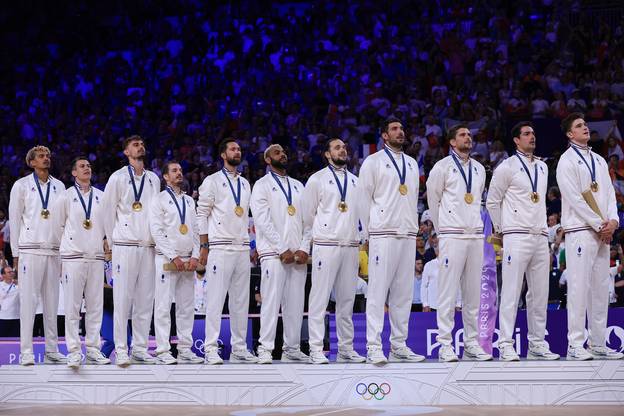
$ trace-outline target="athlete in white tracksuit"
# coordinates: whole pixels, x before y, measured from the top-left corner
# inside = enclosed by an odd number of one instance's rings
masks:
[[[478,343],[478,313],[480,305],[480,287],[483,259],[483,223],[481,217],[481,202],[486,178],[484,166],[469,157],[472,141],[470,132],[463,124],[452,128],[449,132],[449,137],[451,146],[450,155],[437,162],[431,170],[427,183],[427,198],[432,221],[439,237],[439,251],[440,269],[438,282],[438,304],[437,313],[438,333],[437,340],[441,345],[438,358],[443,361],[456,361],[457,357],[452,349],[452,330],[454,326],[455,301],[458,288],[461,284],[463,308],[462,313],[464,328],[464,359],[492,360],[491,355],[485,353]]]
[[[130,364],[127,349],[127,326],[129,310],[132,306],[132,358],[134,363],[155,363],[156,359],[147,353],[147,344],[154,303],[154,244],[149,227],[149,208],[152,198],[160,193],[160,180],[156,174],[144,168],[145,147],[142,139],[138,136],[132,136],[125,140],[124,153],[129,158],[129,165],[114,172],[107,182],[104,194],[104,211],[107,216],[105,223],[107,239],[112,249],[112,261],[114,308],[114,336],[117,366],[126,366]]]
[[[60,253],[62,264],[62,277],[64,288],[65,338],[68,352],[68,365],[75,368],[79,366],[82,359],[79,329],[81,308],[84,294],[86,311],[85,320],[85,342],[88,364],[109,364],[110,360],[100,353],[100,334],[103,310],[103,276],[105,255],[103,242],[105,234],[103,204],[103,192],[90,185],[91,167],[87,158],[77,158],[72,164],[72,174],[76,181],[75,185],[64,191],[55,203],[54,210],[57,214],[52,218],[55,228],[61,235]]]
[[[155,294],[154,323],[157,347],[156,352],[160,363],[171,364],[176,362],[201,363],[203,360],[190,351],[193,344],[192,333],[194,318],[194,272],[197,268],[199,255],[199,234],[194,200],[183,192],[181,188],[184,178],[181,166],[175,162],[168,162],[163,169],[163,177],[166,182],[166,189],[152,199],[149,214],[149,223],[151,234],[156,244],[155,269]],[[171,355],[169,339],[171,327],[171,306],[175,299],[175,307],[176,329],[178,356],[177,360]],[[165,270],[165,265],[175,265],[178,270]]]
[[[207,266],[206,276],[208,289],[206,299],[205,344],[204,344],[206,364],[221,364],[222,360],[218,353],[218,341],[220,332],[222,311],[226,295],[228,294],[231,337],[231,362],[252,363],[258,359],[249,352],[246,343],[248,321],[250,273],[249,205],[251,194],[251,187],[248,181],[237,172],[236,167],[241,163],[241,148],[234,139],[226,139],[220,145],[220,153],[224,164],[223,169],[207,177],[199,189],[198,213],[201,239],[203,244],[208,244],[210,250],[207,256],[201,259]]]
[[[300,336],[303,317],[307,261],[311,237],[309,229],[304,229],[301,201],[303,195],[304,187],[302,183],[286,175],[287,157],[281,145],[271,145],[265,151],[265,162],[270,165],[270,172],[255,183],[251,197],[251,206],[256,232],[257,249],[262,268],[261,287],[261,322],[258,355],[260,363],[272,363],[271,354],[273,349],[280,306],[282,311],[284,334],[284,344],[282,361],[307,361],[308,357],[300,351]]]
[[[517,148],[517,154],[505,160],[495,170],[488,190],[487,205],[495,233],[503,236],[502,265],[502,280],[501,299],[499,309],[499,326],[500,330],[498,343],[499,357],[505,361],[515,361],[520,360],[513,346],[513,339],[518,303],[522,288],[525,272],[528,286],[527,298],[527,315],[529,350],[528,357],[532,359],[542,359],[551,360],[558,359],[560,355],[551,353],[545,339],[546,319],[549,285],[549,261],[548,232],[546,220],[546,195],[548,184],[548,167],[544,162],[533,156],[535,145],[535,134],[531,124],[527,122],[519,122],[512,130],[512,136]]]
[[[619,225],[615,194],[606,161],[587,146],[589,138],[589,130],[581,114],[573,113],[562,121],[563,129],[570,141],[570,147],[561,155],[557,168],[557,180],[562,196],[562,216],[561,223],[566,234],[565,243],[567,278],[568,282],[567,302],[568,322],[568,359],[583,360],[594,358],[609,359],[621,359],[624,355],[606,347],[606,331],[608,307],[609,277],[609,252],[612,235]],[[582,195],[583,191],[589,193],[594,199],[602,217],[592,210]],[[583,348],[585,337],[584,331],[586,316],[589,330],[588,351]]]
[[[26,365],[34,365],[32,338],[34,321],[38,299],[42,299],[44,319],[46,362],[65,362],[65,357],[58,352],[57,314],[59,298],[60,266],[58,233],[54,233],[51,217],[55,215],[52,206],[65,189],[63,183],[49,175],[50,153],[48,147],[38,146],[29,150],[26,159],[28,166],[34,169],[34,172],[16,181],[11,189],[9,204],[10,240],[15,269],[19,279],[20,292],[20,334],[21,364]]]
[[[346,170],[347,152],[345,143],[339,139],[330,139],[325,154],[330,165],[310,176],[305,188],[302,205],[305,226],[312,229],[313,246],[312,253],[312,285],[309,297],[309,314],[308,321],[311,363],[327,363],[326,359],[322,352],[325,331],[324,318],[332,287],[335,291],[336,307],[336,323],[338,339],[338,361],[361,362],[366,360],[353,350],[354,329],[352,320],[353,306],[358,278],[359,256],[359,222],[357,177]]]
[[[401,151],[406,139],[400,120],[392,117],[385,121],[382,127],[382,135],[385,145],[383,149],[365,159],[360,170],[359,187],[361,194],[362,213],[361,220],[364,234],[369,239],[369,286],[367,296],[367,363],[382,364],[388,362],[382,350],[381,337],[384,320],[384,307],[387,299],[391,329],[390,341],[391,345],[390,361],[422,361],[424,357],[413,353],[406,344],[413,291],[416,250],[416,238],[419,227],[418,216],[419,168],[415,160]]]

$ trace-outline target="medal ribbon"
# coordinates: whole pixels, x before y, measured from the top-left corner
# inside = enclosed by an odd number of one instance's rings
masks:
[[[292,192],[290,184],[290,183],[287,176],[286,179],[288,187],[288,192],[287,192],[279,179],[278,175],[271,171],[271,174],[279,186],[286,198],[286,199],[288,206],[292,206]]]
[[[591,150],[590,152],[591,164],[591,168],[588,163],[582,154],[577,148],[577,146],[572,143],[570,145],[578,155],[583,161],[587,167],[590,173],[592,182],[596,182],[596,173],[595,162],[593,157],[591,154]]]
[[[390,159],[394,166],[398,174],[400,182],[400,186],[405,184],[406,176],[406,165],[404,155],[405,154],[401,153],[402,161],[402,170],[400,170],[397,163],[389,150],[385,147],[384,146],[384,150]]]
[[[344,184],[342,187],[341,185],[338,177],[333,166],[330,163],[329,168],[333,175],[335,179],[340,195],[341,198],[341,202],[345,202],[346,198],[347,189],[348,183],[348,177],[346,169],[345,170],[345,175]]]
[[[75,184],[75,188],[84,211],[86,220],[90,220],[91,211],[92,211],[93,190],[91,188],[89,195],[88,206],[86,205],[83,197],[79,188],[78,184]]]
[[[472,168],[471,161],[469,158],[468,169],[469,173],[467,178],[463,168],[459,160],[455,154],[455,153],[452,149],[450,153],[453,159],[461,174],[466,185],[466,192],[471,195],[472,179]]]
[[[33,177],[39,194],[42,205],[42,209],[47,209],[49,201],[51,180],[49,177],[48,180],[45,198],[44,198],[39,181],[39,179],[35,172],[33,172]]]
[[[136,186],[134,178],[133,169],[129,164],[128,169],[128,171],[132,186],[134,194],[135,202],[140,201],[141,196],[143,191],[146,175],[144,171],[144,173],[141,180],[140,186],[138,192]]]
[[[174,203],[180,216],[181,224],[185,224],[186,208],[186,204],[184,200],[184,194],[182,197],[182,210],[179,205],[176,197],[174,193],[171,188],[168,186],[166,188],[167,191]]]
[[[519,153],[516,153],[516,155],[520,161],[525,171],[526,172],[532,187],[532,192],[537,193],[538,175],[538,168],[537,163],[535,164],[534,175],[534,179],[532,179],[528,168],[522,159]]]
[[[234,199],[235,203],[237,207],[240,206],[241,198],[241,184],[240,177],[237,178],[237,191],[235,192],[234,188],[225,168],[223,168],[222,171],[228,182]]]

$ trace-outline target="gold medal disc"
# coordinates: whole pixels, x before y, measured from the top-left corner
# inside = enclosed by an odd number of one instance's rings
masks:
[[[472,204],[474,201],[474,196],[470,193],[466,193],[464,197],[465,202],[468,204]]]
[[[48,209],[42,209],[40,214],[43,219],[48,219],[50,215],[50,213]]]
[[[599,184],[595,181],[592,182],[590,187],[592,192],[597,192],[599,188],[598,185]]]
[[[340,212],[346,212],[348,210],[348,206],[346,202],[345,201],[341,201],[338,205],[338,208]]]
[[[290,216],[294,216],[296,212],[296,208],[292,205],[289,205],[287,209],[287,211]]]
[[[186,224],[182,224],[179,226],[179,230],[181,234],[186,235],[188,232],[188,226]]]
[[[243,216],[244,212],[243,208],[240,206],[236,206],[234,210],[235,214],[240,217]]]
[[[132,208],[134,210],[132,211],[139,212],[142,210],[142,205],[140,201],[136,201],[132,204]]]
[[[88,230],[92,228],[92,223],[90,219],[85,219],[82,224],[84,229]]]
[[[399,187],[399,191],[401,195],[407,195],[408,191],[408,189],[407,185],[403,184],[402,183]]]
[[[536,192],[532,192],[530,198],[533,203],[538,203],[539,201],[539,194]]]

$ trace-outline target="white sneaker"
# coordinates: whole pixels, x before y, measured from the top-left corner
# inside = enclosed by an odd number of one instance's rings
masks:
[[[111,363],[111,360],[102,354],[101,351],[97,350],[98,349],[94,349],[92,350],[87,350],[86,358],[86,362],[87,364],[96,365],[106,365]]]
[[[67,357],[59,352],[46,352],[44,358],[44,363],[47,364],[63,364],[67,363]]]
[[[462,358],[462,360],[471,361],[489,361],[493,359],[492,355],[487,353],[478,345],[473,345],[469,346],[465,346]]]
[[[367,363],[382,366],[387,364],[388,360],[384,354],[381,348],[375,347],[373,348],[369,348],[367,352],[367,356],[366,361]]]
[[[22,353],[20,357],[20,364],[23,366],[32,366],[35,364],[34,355],[35,354],[29,353]]]
[[[82,361],[82,356],[81,352],[73,352],[75,353],[70,353],[67,357],[67,366],[74,369],[78,369],[79,368]]]
[[[575,347],[569,346],[567,353],[567,360],[582,361],[592,360],[594,356],[590,353],[582,346]]]
[[[173,356],[170,352],[166,351],[157,355],[156,359],[157,359],[158,364],[169,365],[176,364],[177,362],[176,358],[174,357]]]
[[[544,341],[543,342],[529,343],[529,350],[527,354],[527,360],[544,360],[548,361],[557,360],[560,358],[560,355],[552,352],[549,348],[549,344]]]
[[[124,368],[129,366],[131,363],[130,357],[126,351],[116,351],[116,358],[115,362],[117,366]]]
[[[328,364],[329,362],[328,358],[325,355],[322,351],[311,351],[310,354],[309,359],[310,357],[309,362],[312,364]]]
[[[299,349],[284,349],[282,354],[281,361],[284,362],[292,362],[309,363],[310,357],[304,353]]]
[[[204,358],[198,356],[189,349],[185,349],[183,350],[178,350],[177,360],[178,364],[201,364],[204,362]]]
[[[594,359],[603,360],[618,360],[624,358],[624,354],[612,349],[605,346],[590,346],[587,351],[592,355]]]
[[[439,350],[438,355],[438,360],[441,362],[456,362],[459,360],[457,355],[456,355],[452,346],[448,345],[442,345]]]
[[[414,353],[409,347],[405,346],[397,349],[392,349],[388,357],[390,362],[420,362],[425,360],[424,356]]]
[[[131,362],[134,364],[149,364],[147,365],[155,364],[159,361],[158,360],[147,352],[148,351],[132,351],[131,358]]]
[[[239,351],[232,351],[229,359],[230,363],[242,363],[251,364],[258,363],[258,358],[247,350],[241,350]]]
[[[219,365],[223,364],[223,360],[220,356],[217,349],[213,348],[214,349],[210,349],[205,352],[204,363],[208,365]]]
[[[272,358],[272,351],[259,347],[257,351],[258,355],[258,363],[261,364],[272,364],[273,359]]]
[[[499,360],[508,362],[515,361],[520,361],[520,358],[515,349],[512,343],[505,343],[499,347]]]
[[[347,363],[362,363],[366,361],[366,358],[361,355],[352,349],[352,350],[343,351],[339,351],[337,357],[336,362]]]

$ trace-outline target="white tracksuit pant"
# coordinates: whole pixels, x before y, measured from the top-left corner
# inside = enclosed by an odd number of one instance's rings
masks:
[[[62,279],[64,279],[65,336],[68,353],[81,352],[81,341],[79,335],[80,312],[84,293],[86,311],[85,322],[86,333],[85,340],[86,349],[100,349],[100,331],[102,322],[103,306],[103,280],[104,262],[100,260],[82,260],[78,261],[62,261]]]
[[[58,352],[58,344],[57,315],[59,301],[60,261],[59,256],[37,255],[21,252],[19,256],[18,270],[20,306],[20,346],[22,354],[33,353],[33,344],[32,340],[34,321],[39,296],[41,296],[43,310],[46,352]]]
[[[175,300],[176,335],[178,340],[177,347],[179,351],[191,349],[193,343],[192,334],[194,319],[194,286],[195,274],[191,272],[175,272],[163,270],[163,265],[169,262],[167,258],[161,255],[155,255],[155,285],[154,292],[155,296],[154,317],[154,323],[157,347],[156,354],[170,352],[170,346],[169,339],[171,327],[171,317],[170,313],[172,304]],[[185,262],[189,258],[183,258]]]
[[[528,291],[526,296],[527,308],[528,339],[530,343],[541,342],[545,338],[546,316],[549,288],[549,257],[548,238],[542,235],[520,234],[509,234],[503,236],[502,267],[502,278],[501,299],[499,309],[499,324],[500,332],[498,344],[500,349],[504,344],[512,343],[516,320],[518,303],[522,288],[525,272],[528,286]]]
[[[588,322],[589,336],[588,343],[593,346],[604,346],[606,341],[606,331],[609,297],[609,286],[610,282],[609,267],[610,248],[608,244],[601,243],[596,233],[590,229],[566,234],[565,247],[566,257],[567,287],[568,342],[570,346],[577,347],[583,346],[585,339],[584,333],[586,316]]]
[[[127,351],[127,336],[128,314],[132,306],[132,348],[136,351],[147,351],[147,345],[154,304],[154,284],[155,279],[154,248],[150,247],[118,246],[114,244],[112,252],[114,311],[114,338],[116,351]]]
[[[483,261],[483,238],[464,239],[447,236],[440,236],[439,241],[439,250],[440,268],[438,282],[438,302],[437,315],[438,333],[437,340],[440,344],[448,346],[452,344],[452,331],[454,327],[455,308],[458,288],[461,287],[462,307],[462,316],[464,331],[464,345],[478,345],[478,314],[480,306],[480,289]]]
[[[247,334],[250,286],[250,268],[249,251],[232,251],[216,249],[210,249],[206,267],[206,285],[208,289],[206,295],[205,344],[205,351],[217,348],[217,343],[220,333],[222,313],[226,295],[228,295],[228,307],[230,318],[230,326],[231,336],[230,343],[233,352],[247,350],[246,338]]]
[[[357,283],[357,278],[359,262],[359,257],[358,247],[323,246],[314,244],[312,254],[312,285],[309,297],[309,313],[308,320],[310,351],[322,351],[325,331],[324,318],[332,288],[335,288],[336,310],[336,324],[338,340],[338,350],[343,351],[353,351],[353,343],[354,331],[352,319],[353,307]]]
[[[261,295],[262,299],[260,323],[260,334],[259,341],[263,349],[273,351],[274,345],[279,311],[281,305],[283,325],[284,350],[300,350],[300,342],[304,308],[307,265],[289,264],[283,264],[278,257],[262,259],[261,264]]]
[[[369,277],[367,295],[367,348],[381,348],[381,334],[384,322],[384,307],[387,298],[391,330],[390,341],[392,349],[405,348],[408,331],[408,327],[413,293],[416,245],[415,239],[387,237],[388,238],[374,238],[369,241]]]

